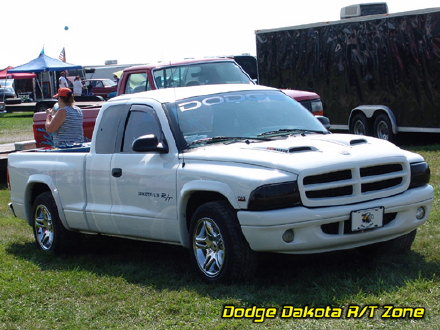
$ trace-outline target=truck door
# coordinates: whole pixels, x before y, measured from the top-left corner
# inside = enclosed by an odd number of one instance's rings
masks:
[[[121,140],[126,118],[129,111],[129,106],[124,104],[112,105],[102,112],[102,118],[99,120],[95,137],[94,153],[90,153],[86,158],[85,171],[87,202],[85,210],[90,230],[102,233],[113,234],[118,234],[118,229],[111,217],[112,196],[110,188],[112,179],[111,172],[111,160],[115,152],[119,152],[120,148],[117,148]]]
[[[176,153],[144,152],[133,152],[132,147],[133,141],[138,137],[149,134],[154,134],[160,142],[166,143],[161,124],[156,112],[153,107],[145,105],[132,105],[127,119],[121,144],[121,152],[114,154],[111,164],[112,177],[111,182],[112,204],[112,218],[122,235],[168,241],[178,241],[178,224],[176,218],[177,210],[176,193],[176,171],[178,162]]]

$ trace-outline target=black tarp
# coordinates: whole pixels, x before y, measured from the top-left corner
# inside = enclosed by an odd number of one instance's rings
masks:
[[[370,16],[333,22],[273,30],[257,31],[256,35],[259,78],[261,84],[279,88],[286,88],[315,91],[320,95],[325,105],[326,115],[330,117],[332,124],[346,125],[351,110],[360,105],[374,105],[379,104],[387,106],[394,112],[399,126],[412,127],[440,127],[440,9],[430,9],[398,14]]]

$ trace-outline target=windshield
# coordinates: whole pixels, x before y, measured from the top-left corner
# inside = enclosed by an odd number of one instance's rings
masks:
[[[216,62],[200,63],[176,66],[160,69],[156,69],[153,73],[157,88],[181,87],[201,85],[220,84],[253,84],[252,80],[249,77],[234,61],[226,61],[224,62]]]
[[[112,81],[114,80],[107,79],[102,81],[105,88],[106,87],[112,87],[118,84],[115,83],[117,82]]]
[[[10,94],[10,95],[14,94],[15,96],[15,92],[14,89],[10,87],[5,87],[7,88],[0,88],[0,95],[6,94]]]
[[[3,92],[10,93],[14,93],[14,92],[13,88],[7,87],[5,88],[0,88],[0,92],[1,92],[5,93]]]
[[[327,133],[327,131],[319,121],[307,110],[296,101],[279,91],[269,91],[239,91],[194,97],[167,104],[166,107],[184,139],[186,147],[196,147],[202,144],[227,141],[241,138],[245,139],[266,140],[271,137],[294,134],[315,133]]]
[[[0,87],[10,87],[12,88],[14,80],[15,79],[0,79]]]

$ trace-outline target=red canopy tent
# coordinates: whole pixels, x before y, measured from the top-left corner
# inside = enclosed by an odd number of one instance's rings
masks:
[[[36,74],[34,73],[9,73],[6,71],[13,69],[13,68],[14,67],[10,66],[4,69],[5,70],[0,71],[0,79],[31,79],[36,77]]]

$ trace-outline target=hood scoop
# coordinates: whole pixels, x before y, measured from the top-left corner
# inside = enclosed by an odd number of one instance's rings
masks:
[[[317,149],[313,147],[307,146],[301,146],[299,147],[292,147],[288,149],[288,153],[307,152],[305,151],[316,151]]]
[[[362,144],[367,143],[367,140],[362,138],[360,139],[354,139],[350,141],[350,145],[352,146]]]
[[[313,151],[317,151],[319,150],[315,147],[307,146],[298,146],[294,147],[285,148],[275,147],[259,147],[253,148],[259,150],[271,151],[287,153],[296,153]]]

